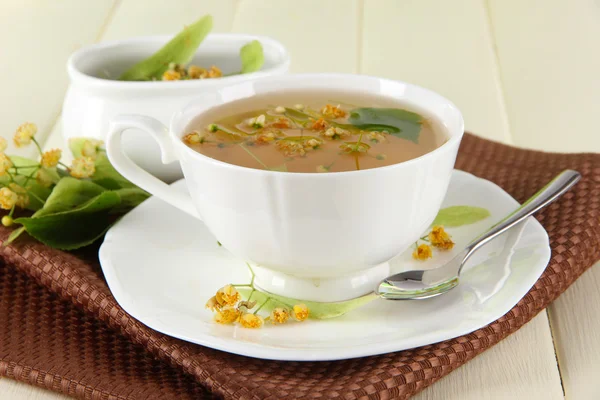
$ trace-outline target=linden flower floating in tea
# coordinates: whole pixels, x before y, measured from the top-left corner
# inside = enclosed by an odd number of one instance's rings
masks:
[[[279,302],[272,297],[268,297],[257,307],[257,302],[251,299],[256,292],[255,288],[251,290],[248,300],[243,301],[241,295],[235,287],[253,287],[253,279],[249,285],[235,285],[229,284],[219,289],[214,296],[208,300],[205,307],[213,311],[215,322],[222,324],[237,324],[244,328],[261,328],[266,322],[275,325],[285,324],[292,319],[296,321],[301,322],[307,319],[309,315],[309,308],[304,304],[294,304],[291,308],[285,304],[278,304]],[[269,303],[273,303],[277,306],[271,310],[270,314],[266,318],[258,313]]]
[[[454,243],[451,239],[449,234],[445,231],[443,226],[434,226],[428,234],[420,238],[421,241],[429,242],[429,244],[423,243],[421,244],[415,243],[415,249],[411,256],[415,259],[423,261],[432,258],[433,254],[431,246],[443,251],[450,250],[454,247]]]
[[[291,92],[284,95],[261,95],[237,101],[225,107],[216,107],[199,121],[195,121],[190,127],[190,132],[182,138],[186,144],[198,152],[221,161],[247,167],[275,171],[325,173],[367,169],[388,166],[420,156],[440,146],[444,141],[443,132],[435,130],[430,121],[413,112],[399,108],[381,107],[362,107],[339,102],[332,102],[324,99],[340,96],[352,102],[366,102],[371,105],[383,100],[365,98],[347,99],[347,95],[324,92]],[[230,110],[237,110],[236,115]]]
[[[148,197],[147,193],[129,182],[114,170],[107,158],[101,141],[84,138],[74,139],[71,146],[74,157],[70,167],[62,162],[63,154],[59,148],[43,151],[35,136],[38,130],[36,125],[28,122],[18,127],[13,136],[14,146],[21,147],[34,145],[39,155],[34,159],[4,154],[8,144],[5,139],[0,137],[0,209],[6,210],[0,221],[4,227],[15,227],[5,245],[12,242],[25,232],[41,242],[52,247],[68,250],[88,245],[103,235],[108,228],[118,217]]]

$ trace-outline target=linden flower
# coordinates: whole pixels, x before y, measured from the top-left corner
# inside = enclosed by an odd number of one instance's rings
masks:
[[[168,70],[164,72],[162,78],[163,81],[173,81],[180,80],[182,75],[181,74],[180,72],[173,70]]]
[[[311,130],[322,131],[326,129],[327,129],[328,125],[326,121],[322,118],[319,118],[319,119],[313,122],[311,126]]]
[[[191,79],[203,79],[207,77],[209,72],[205,69],[198,66],[192,65],[188,68],[188,74]]]
[[[297,304],[293,306],[292,313],[294,317],[297,321],[303,321],[307,319],[309,315],[309,311],[308,307],[304,304]]]
[[[57,166],[62,155],[62,151],[59,149],[53,149],[43,153],[41,159],[41,164],[43,167],[50,168]]]
[[[338,127],[331,127],[324,132],[323,135],[328,138],[335,139],[341,138],[347,136],[348,136],[349,132],[348,131]]]
[[[7,142],[5,138],[1,137],[0,138],[0,153],[4,152],[6,150],[7,146]]]
[[[0,206],[2,209],[9,210],[13,208],[16,204],[18,200],[18,195],[10,189],[8,187],[4,187],[0,189]]]
[[[318,165],[316,168],[316,171],[319,173],[324,173],[329,172],[329,170],[326,166],[322,165]]]
[[[54,182],[52,177],[49,173],[48,171],[43,168],[40,168],[36,173],[36,180],[40,185],[44,187],[48,187],[52,185]]]
[[[346,116],[346,112],[340,108],[340,105],[334,106],[330,104],[326,104],[321,110],[321,114],[329,118],[342,118]]]
[[[259,129],[264,127],[266,118],[264,114],[262,114],[256,117],[252,118],[251,118],[247,121],[247,125],[254,128]]]
[[[266,132],[268,133],[264,133],[257,135],[255,139],[255,143],[260,144],[266,144],[272,142],[276,137],[274,133],[272,132]]]
[[[227,306],[222,309],[217,310],[214,317],[215,322],[222,324],[231,324],[235,322],[240,317],[241,313],[237,308]]]
[[[281,117],[277,120],[275,121],[270,124],[271,127],[281,129],[286,129],[290,128],[290,121],[286,118]]]
[[[187,134],[183,137],[183,141],[187,144],[189,145],[196,144],[202,144],[205,140],[205,135],[201,134],[197,132],[194,132]]]
[[[104,143],[104,142],[100,140],[90,139],[84,141],[81,150],[82,156],[91,158],[94,160],[96,159],[99,152]]]
[[[234,306],[241,298],[241,296],[237,290],[230,284],[223,287],[218,290],[215,296],[217,303],[221,306],[229,305],[230,306]]]
[[[0,177],[5,175],[8,171],[13,165],[13,164],[10,158],[3,153],[0,153]]]
[[[206,308],[211,310],[214,311],[221,308],[220,304],[218,303],[215,296],[214,296],[210,298],[205,305],[205,309]]]
[[[453,248],[454,244],[447,232],[446,232],[442,226],[434,226],[432,230],[429,234],[428,237],[432,245],[438,248],[445,250],[449,250]]]
[[[281,114],[285,113],[286,110],[285,107],[281,106],[277,106],[274,110],[276,113]]]
[[[421,244],[415,250],[412,255],[413,258],[424,261],[425,260],[432,257],[432,250],[430,246],[426,244]]]
[[[247,328],[251,328],[253,329],[262,327],[264,323],[264,319],[260,316],[255,314],[249,313],[244,313],[246,314],[242,314],[239,318],[238,321],[242,327]]]
[[[9,184],[9,187],[13,192],[17,194],[17,197],[16,206],[23,208],[27,207],[28,206],[30,201],[29,196],[26,189],[17,184],[13,182]]]
[[[222,77],[222,72],[218,67],[213,65],[208,72],[208,76],[209,78],[213,78]]]
[[[284,324],[289,318],[290,316],[289,311],[283,308],[276,308],[274,309],[273,309],[270,315],[270,322],[271,320],[273,324]]]
[[[88,178],[92,176],[95,172],[95,168],[94,161],[91,157],[82,156],[73,160],[70,170],[70,175],[76,178]]]
[[[293,106],[295,107],[294,108],[298,110],[302,110],[306,107],[302,104],[297,104]]]
[[[374,132],[369,132],[367,135],[370,141],[377,143],[382,141],[386,138],[384,133],[382,132],[372,131]]]
[[[25,123],[18,127],[14,135],[13,141],[17,147],[25,146],[30,144],[34,135],[37,133],[37,126],[32,123]]]

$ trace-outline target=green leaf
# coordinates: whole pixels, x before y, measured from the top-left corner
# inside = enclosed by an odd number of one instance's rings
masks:
[[[33,216],[34,218],[46,215],[58,213],[75,209],[85,203],[106,191],[104,188],[92,182],[85,180],[80,180],[70,177],[63,177],[54,188],[45,203],[43,208],[36,212]]]
[[[242,68],[241,73],[243,74],[255,72],[260,70],[264,63],[264,57],[262,45],[259,41],[255,40],[248,43],[241,48],[240,53]]]
[[[54,213],[37,213],[33,217],[15,219],[15,222],[21,224],[32,237],[49,246],[64,250],[73,250],[90,244],[102,236],[110,226],[114,219],[110,212],[112,208],[120,204],[121,199],[115,191],[105,191],[81,205],[70,210]],[[70,193],[72,199],[74,193]]]
[[[124,213],[135,207],[147,199],[150,195],[142,189],[136,188],[126,188],[113,191],[118,194],[120,198],[120,205],[114,208],[111,212],[114,214],[119,214]]]
[[[186,64],[191,60],[197,49],[212,28],[213,22],[211,15],[206,15],[184,29],[154,54],[148,58],[136,64],[126,71],[120,76],[119,80],[130,81],[137,81],[150,80],[154,78],[161,79],[163,74],[169,67],[169,63]]]
[[[295,299],[256,290],[251,299],[257,301],[258,305],[264,303],[268,297],[273,298],[260,311],[270,312],[274,307],[286,307],[290,309],[296,304],[304,304],[309,308],[309,319],[326,319],[340,316],[368,303],[377,298],[377,294],[371,293],[358,298],[340,302],[331,302],[327,303],[310,301]],[[239,292],[247,299],[252,289],[246,288],[239,288]]]
[[[100,152],[95,161],[95,172],[91,178],[92,181],[99,185],[104,187],[104,188],[113,190],[123,188],[136,188],[136,186],[121,175],[112,165],[104,152]]]
[[[452,206],[440,210],[432,225],[440,225],[446,227],[457,227],[472,224],[480,221],[490,216],[490,212],[485,208],[470,206]]]
[[[7,245],[11,243],[17,239],[24,231],[25,233],[25,227],[22,226],[12,231],[9,236],[6,242],[4,242],[4,245]]]
[[[295,109],[286,107],[285,110],[286,110],[284,114],[285,116],[294,120],[303,121],[309,121],[311,117],[309,114],[307,114]]]
[[[348,122],[352,125],[364,130],[371,131],[386,131],[395,136],[418,143],[423,118],[418,114],[406,110],[393,108],[357,108],[350,111],[350,115]]]

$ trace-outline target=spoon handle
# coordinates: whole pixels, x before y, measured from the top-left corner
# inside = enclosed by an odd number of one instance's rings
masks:
[[[466,247],[463,263],[479,248],[504,232],[533,214],[542,208],[554,201],[581,179],[581,175],[577,171],[569,170],[565,170],[552,180],[543,188],[535,194],[511,214],[492,227],[486,232],[475,239]]]

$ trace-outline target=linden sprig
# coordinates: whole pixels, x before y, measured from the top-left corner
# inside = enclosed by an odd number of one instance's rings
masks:
[[[89,244],[101,236],[115,219],[113,215],[123,213],[147,198],[148,194],[129,182],[114,170],[106,156],[102,141],[85,138],[74,139],[71,143],[71,149],[75,157],[69,167],[61,161],[63,155],[60,149],[43,150],[35,136],[39,130],[35,124],[28,122],[18,127],[13,136],[13,141],[16,147],[35,146],[38,156],[32,159],[4,154],[8,144],[4,138],[0,138],[0,208],[9,212],[1,218],[2,226],[22,225],[12,232],[5,244],[12,242],[25,231],[38,240],[52,247],[63,249],[74,249]],[[34,215],[14,217],[18,209],[32,211]],[[85,231],[80,230],[82,226],[86,227]]]
[[[253,296],[259,292],[254,285],[255,276],[251,267],[247,264],[251,274],[251,280],[249,284],[229,284],[218,289],[214,296],[207,301],[205,307],[214,312],[214,321],[221,324],[236,324],[244,328],[248,328],[253,329],[262,327],[266,323],[277,325],[284,324],[292,320],[299,322],[305,321],[309,316],[310,310],[304,303],[298,303],[291,306],[278,300],[275,297],[267,295],[263,292],[261,297],[264,298],[258,306],[258,301],[252,300]],[[246,300],[242,300],[242,296],[237,289],[244,288],[250,289],[250,293]],[[258,313],[268,305],[275,305],[267,317]]]

